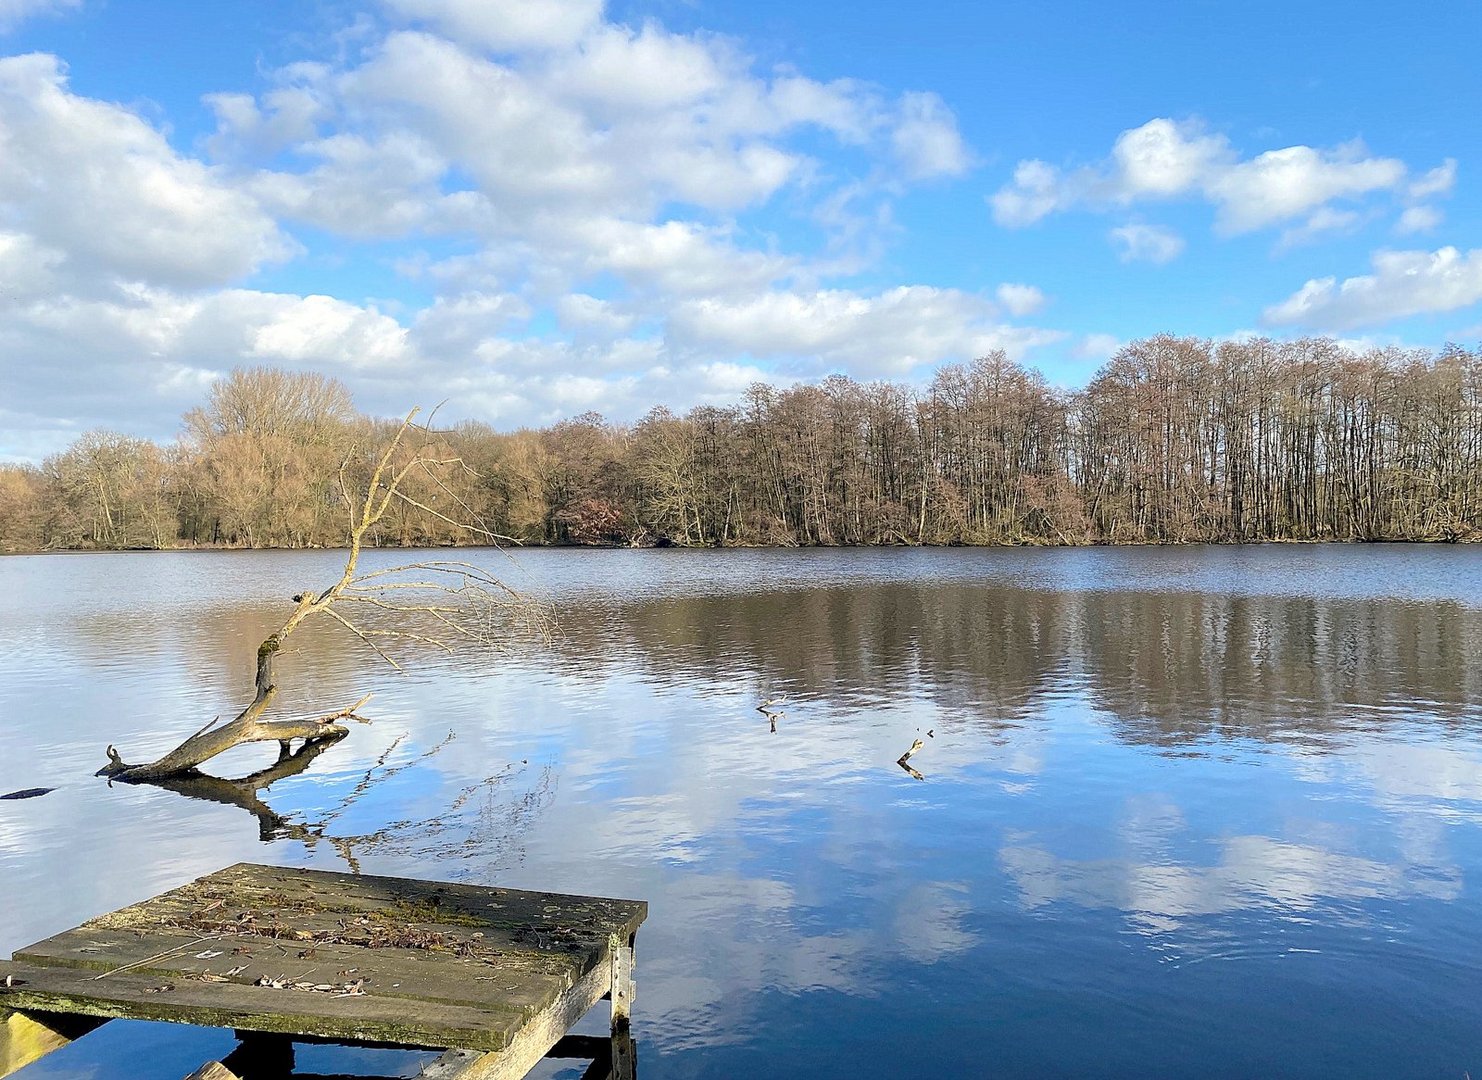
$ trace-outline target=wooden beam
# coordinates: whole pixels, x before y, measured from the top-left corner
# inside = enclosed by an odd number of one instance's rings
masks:
[[[611,1039],[610,1070],[608,1074],[612,1080],[636,1080],[636,1045],[626,1025],[622,1031],[614,1032]]]
[[[611,986],[612,1027],[614,1034],[627,1030],[631,1016],[631,1008],[635,995],[634,969],[635,957],[634,953],[635,935],[629,934],[625,939],[616,934],[610,936],[609,949],[611,968]]]
[[[636,995],[636,986],[634,978],[635,954],[635,934],[629,934],[624,938],[615,934],[610,937],[611,987],[611,1080],[634,1080],[636,1073],[636,1054],[630,1030],[631,1008]]]
[[[101,1019],[41,1012],[21,1012],[0,1008],[0,1078],[8,1076],[29,1064],[65,1046],[93,1030],[106,1021]]]
[[[423,1080],[521,1080],[580,1018],[609,991],[612,967],[607,963],[599,963],[578,982],[560,995],[555,1003],[525,1025],[514,1037],[505,1049],[486,1053],[464,1050],[450,1050],[422,1070],[418,1075]]]

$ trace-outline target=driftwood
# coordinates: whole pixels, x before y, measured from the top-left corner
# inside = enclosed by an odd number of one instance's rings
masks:
[[[341,578],[323,592],[306,590],[293,598],[295,608],[281,627],[258,646],[254,698],[235,718],[223,724],[214,719],[159,759],[145,764],[129,765],[111,744],[107,749],[109,761],[96,775],[125,782],[153,782],[196,775],[198,766],[231,748],[247,743],[277,741],[281,748],[280,761],[290,755],[292,741],[318,745],[344,737],[348,730],[340,721],[370,722],[357,711],[369,700],[369,693],[347,708],[317,718],[275,721],[262,719],[275,697],[274,663],[289,635],[307,619],[319,615],[344,627],[396,670],[403,668],[388,650],[400,645],[428,646],[449,652],[462,643],[496,644],[510,630],[548,634],[548,615],[540,607],[481,568],[463,562],[433,560],[362,573],[358,565],[364,541],[396,503],[405,504],[491,542],[501,538],[481,525],[472,511],[438,475],[443,468],[464,468],[460,459],[436,459],[417,452],[397,465],[399,449],[419,410],[412,409],[379,457],[363,497],[350,493],[342,466],[339,485],[351,512],[350,542]],[[429,480],[449,497],[448,513],[435,509],[403,492],[403,483],[412,475]]]
[[[925,776],[909,764],[910,759],[925,746],[924,741],[918,738],[913,741],[911,747],[895,762],[913,778],[919,780],[924,780]]]
[[[110,762],[95,774],[127,782],[151,782],[191,774],[201,764],[227,750],[244,743],[274,741],[280,744],[280,760],[288,756],[292,740],[302,740],[305,745],[335,741],[348,734],[348,729],[337,721],[350,719],[366,722],[357,712],[370,698],[368,694],[350,708],[318,718],[269,722],[260,719],[278,690],[273,679],[274,659],[280,649],[281,631],[266,640],[257,652],[256,693],[253,701],[233,720],[221,726],[210,725],[192,735],[164,756],[151,763],[133,766],[126,764],[112,744],[106,749]],[[300,597],[299,611],[305,610],[304,599]]]

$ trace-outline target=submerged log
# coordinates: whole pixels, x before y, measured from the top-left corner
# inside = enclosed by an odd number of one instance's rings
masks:
[[[20,790],[0,795],[0,801],[24,800],[43,796],[56,789],[39,787]]]

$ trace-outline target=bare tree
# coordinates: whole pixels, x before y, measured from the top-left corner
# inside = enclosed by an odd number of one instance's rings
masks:
[[[207,511],[195,525],[206,528],[202,539],[251,547],[302,547],[312,543],[343,544],[343,521],[329,519],[337,466],[368,421],[356,415],[349,392],[340,382],[317,374],[262,368],[238,369],[212,385],[206,406],[189,411],[184,418],[184,440],[199,460],[199,483]]]
[[[0,551],[23,550],[33,549],[40,546],[42,538],[43,499],[42,494],[45,479],[38,470],[25,466],[0,464]]]
[[[395,654],[403,646],[422,646],[449,652],[461,644],[501,644],[514,634],[545,634],[549,623],[545,609],[483,569],[465,561],[429,560],[367,571],[359,565],[363,545],[393,509],[408,505],[439,521],[490,541],[502,539],[484,528],[447,481],[448,473],[464,468],[459,458],[429,456],[425,451],[433,436],[427,427],[415,425],[416,408],[403,421],[375,461],[363,494],[352,497],[345,466],[340,469],[341,491],[350,510],[349,549],[340,579],[322,591],[306,590],[293,597],[294,609],[283,624],[256,650],[255,697],[235,718],[223,724],[213,720],[159,759],[147,764],[128,765],[113,746],[108,746],[109,763],[96,774],[127,782],[149,782],[187,775],[214,756],[243,743],[277,741],[286,756],[293,740],[315,743],[341,738],[347,731],[342,720],[366,721],[359,713],[370,694],[344,709],[315,718],[272,721],[263,719],[277,692],[273,665],[286,640],[302,624],[317,617],[340,625],[397,670],[403,670]],[[409,450],[406,438],[411,431],[427,437],[422,449]],[[447,497],[442,507],[433,504],[424,493],[430,489]]]
[[[151,442],[104,430],[92,430],[81,436],[64,452],[47,459],[45,470],[53,498],[49,511],[52,535],[64,546],[104,548],[160,548],[175,540],[176,510],[164,499],[165,455]]]
[[[1000,352],[940,369],[927,385],[861,384],[842,376],[784,389],[758,384],[735,407],[698,407],[682,417],[658,408],[634,426],[617,425],[589,413],[545,429],[502,433],[468,422],[417,451],[424,459],[455,459],[475,466],[434,479],[415,469],[364,543],[369,547],[478,543],[486,536],[456,523],[476,519],[529,542],[558,544],[667,543],[699,545],[1154,543],[1295,540],[1482,540],[1482,351],[1449,345],[1438,353],[1353,349],[1330,339],[1213,341],[1161,335],[1126,344],[1080,391],[1062,392]],[[0,470],[0,548],[117,548],[197,543],[255,547],[341,546],[350,541],[336,478],[351,446],[379,445],[395,428],[356,414],[344,387],[316,375],[260,370],[238,371],[215,386],[206,405],[186,415],[184,437],[174,454],[108,433],[90,433],[39,470]],[[362,491],[375,463],[369,456],[351,461],[351,487]]]

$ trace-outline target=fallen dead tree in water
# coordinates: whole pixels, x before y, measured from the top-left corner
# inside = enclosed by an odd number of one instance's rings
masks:
[[[483,569],[466,562],[432,560],[367,571],[358,566],[364,542],[392,508],[407,506],[492,542],[501,538],[481,525],[465,502],[443,480],[447,470],[466,468],[460,458],[431,456],[423,448],[408,452],[405,445],[409,432],[431,433],[415,424],[416,408],[403,421],[376,462],[363,497],[351,495],[342,466],[339,485],[351,512],[350,545],[341,578],[323,592],[307,590],[293,597],[293,613],[257,648],[253,700],[229,722],[216,718],[152,763],[130,765],[111,744],[107,764],[95,774],[124,782],[154,782],[191,775],[208,760],[241,744],[277,741],[286,758],[295,739],[306,745],[326,743],[346,736],[345,720],[368,721],[359,711],[372,696],[368,694],[350,706],[315,718],[270,721],[263,718],[277,694],[274,663],[291,633],[317,615],[342,626],[399,672],[403,668],[391,652],[402,646],[424,646],[451,653],[459,644],[499,645],[513,635],[548,632],[548,616],[540,606]],[[409,478],[428,484],[448,497],[447,513],[408,493]]]

